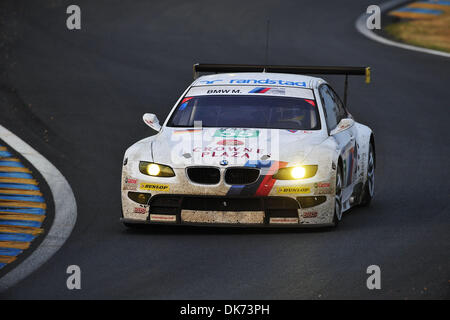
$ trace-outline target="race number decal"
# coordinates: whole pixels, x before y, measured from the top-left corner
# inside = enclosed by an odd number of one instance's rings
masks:
[[[254,138],[259,136],[259,130],[238,129],[219,129],[215,131],[214,136],[214,137],[235,138]]]

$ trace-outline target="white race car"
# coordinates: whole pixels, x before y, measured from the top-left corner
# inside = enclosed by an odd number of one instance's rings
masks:
[[[322,79],[300,74],[345,74],[345,98],[348,75],[365,75],[368,83],[370,78],[370,69],[365,67],[314,67],[195,64],[194,69],[194,81],[181,96],[161,127],[156,116],[148,113],[143,116],[144,122],[159,133],[134,143],[124,154],[121,184],[122,222],[127,226],[152,223],[182,225],[243,226],[336,226],[341,219],[343,212],[356,205],[369,205],[374,194],[375,150],[374,136],[370,128],[355,121],[330,85]],[[196,78],[200,72],[216,73]]]

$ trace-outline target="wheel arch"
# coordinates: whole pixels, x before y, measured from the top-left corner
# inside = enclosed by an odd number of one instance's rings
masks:
[[[370,145],[372,145],[374,157],[374,167],[376,168],[377,165],[376,154],[375,140],[373,132],[371,132],[370,138],[369,142],[370,140]]]

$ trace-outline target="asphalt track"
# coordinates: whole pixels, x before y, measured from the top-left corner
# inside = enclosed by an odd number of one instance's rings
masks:
[[[66,7],[72,2],[54,1],[3,1],[0,10],[2,21],[0,121],[50,160],[67,178],[75,194],[78,210],[78,220],[71,236],[63,247],[46,263],[25,280],[0,295],[2,299],[35,298],[239,299],[420,298],[450,298],[449,145],[449,103],[450,59],[382,45],[369,40],[355,30],[354,21],[373,1],[158,1],[76,1],[82,11],[82,31],[66,30]],[[264,63],[266,20],[271,19],[269,64],[318,65],[370,65],[373,70],[373,83],[367,86],[362,79],[350,79],[349,107],[356,119],[374,128],[377,148],[376,197],[370,208],[352,208],[336,231],[311,231],[179,228],[159,227],[130,232],[120,224],[120,172],[123,152],[131,143],[153,133],[141,120],[143,112],[153,112],[163,119],[179,95],[192,79],[192,64],[196,62],[225,63]],[[73,264],[80,265],[82,272],[82,290],[66,289],[66,267]],[[382,290],[368,290],[366,286],[366,267],[379,264],[382,274]],[[341,91],[341,78],[327,78]]]

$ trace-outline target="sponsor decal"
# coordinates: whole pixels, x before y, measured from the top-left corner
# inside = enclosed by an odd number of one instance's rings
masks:
[[[188,98],[193,98],[204,95],[260,95],[283,96],[289,96],[309,100],[305,103],[309,103],[314,106],[316,104],[312,90],[308,89],[304,85],[296,86],[281,86],[275,83],[263,83],[266,80],[257,80],[261,83],[247,84],[249,83],[240,84],[218,83],[211,82],[206,84],[213,84],[213,86],[195,86],[191,88],[184,99],[180,103],[178,107],[181,110],[192,105],[192,101],[186,100]],[[236,81],[238,79],[232,79]]]
[[[304,82],[297,82],[281,80],[265,79],[259,79],[261,80],[253,79],[233,79],[229,81],[229,83],[236,84],[258,84],[279,85],[291,86],[302,87],[306,87],[306,83]]]
[[[176,222],[176,215],[159,215],[151,214],[150,216],[150,220],[152,221],[163,222]]]
[[[188,97],[184,98],[181,102],[181,104],[179,108],[180,111],[185,109],[188,104],[188,101],[192,99],[194,97]]]
[[[307,211],[309,212],[304,212],[303,214],[303,218],[313,218],[317,217],[318,213],[317,211]]]
[[[197,147],[193,149],[194,154],[200,152],[202,157],[211,158],[217,158],[217,157],[221,158],[225,157],[232,158],[248,158],[246,159],[254,158],[258,155],[264,151],[258,148],[238,147],[232,147],[219,146],[215,147],[203,147],[205,148]]]
[[[143,190],[147,190],[164,192],[168,192],[169,190],[169,185],[162,184],[146,183],[141,183],[140,185],[140,189]]]
[[[206,91],[206,94],[240,94],[241,92],[241,90],[239,89],[211,89]]]
[[[247,129],[238,129],[228,128],[226,129],[220,129],[216,130],[213,136],[215,137],[236,138],[254,138],[259,136],[259,130]]]
[[[202,129],[186,129],[182,130],[176,130],[172,133],[175,134],[187,133],[202,132]]]
[[[228,81],[228,83],[233,84],[250,84],[271,85],[281,85],[299,87],[306,87],[306,83],[304,82],[299,82],[280,80],[271,79],[267,78],[268,79],[232,79]],[[214,80],[200,80],[199,83],[210,84],[214,84],[218,82],[225,83],[223,79],[218,79]]]
[[[258,87],[253,89],[248,93],[255,93],[262,94],[267,93],[274,94],[285,95],[285,88],[278,88],[262,87]]]
[[[126,177],[124,181],[124,185],[123,189],[126,190],[136,190],[137,188],[137,179],[133,179],[133,178]]]
[[[330,183],[317,183],[314,185],[318,188],[328,188],[330,187]]]
[[[225,140],[218,141],[217,144],[220,145],[225,145],[223,146],[232,145],[242,145],[245,143],[239,140],[233,139],[223,139]]]
[[[134,213],[142,214],[146,214],[146,208],[142,207],[135,207],[134,209]]]
[[[310,193],[310,187],[278,187],[277,189],[277,193],[284,194],[306,194]]]
[[[260,88],[256,88],[250,91],[249,93],[264,93],[270,90],[272,88],[262,87],[258,87]]]
[[[203,80],[199,81],[200,83],[211,84],[215,84],[213,83],[223,81],[222,79],[218,79],[216,80]]]
[[[287,224],[297,224],[298,222],[298,218],[292,217],[273,217],[275,218],[270,218],[270,223]]]

